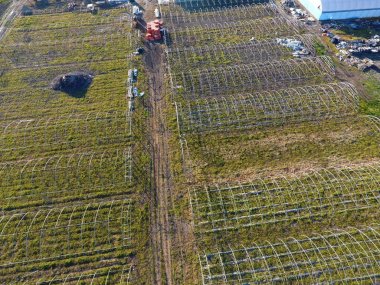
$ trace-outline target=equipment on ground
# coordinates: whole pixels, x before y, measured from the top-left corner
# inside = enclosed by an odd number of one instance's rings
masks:
[[[161,16],[160,12],[158,8],[156,8],[154,12],[155,13],[155,17],[158,19],[162,17]]]
[[[163,22],[160,20],[157,19],[153,21],[147,23],[147,27],[146,32],[145,39],[149,41],[158,41],[162,39],[163,31]]]
[[[87,11],[93,14],[96,14],[98,12],[98,8],[94,5],[96,4],[88,4],[87,7]]]

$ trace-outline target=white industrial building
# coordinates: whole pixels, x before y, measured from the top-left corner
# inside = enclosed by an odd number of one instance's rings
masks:
[[[298,0],[316,19],[321,20],[338,20],[360,18],[365,18],[380,17],[380,0]]]

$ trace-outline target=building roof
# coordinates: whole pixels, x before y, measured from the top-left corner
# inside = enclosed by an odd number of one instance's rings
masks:
[[[354,10],[380,9],[380,1],[378,0],[312,0],[318,3],[319,2],[321,6],[321,9],[325,12],[349,11]]]
[[[380,0],[299,0],[300,3],[304,5],[307,10],[316,18],[320,20],[331,20],[346,19],[357,18],[376,17],[380,17]]]

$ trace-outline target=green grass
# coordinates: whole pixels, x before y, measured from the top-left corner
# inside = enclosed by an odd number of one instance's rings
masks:
[[[361,105],[362,113],[375,116],[380,116],[380,80],[372,76],[368,78],[368,79],[364,81],[363,85],[369,96],[369,100],[362,100]]]
[[[376,125],[367,118],[361,116],[356,109],[351,112],[338,111],[343,117],[333,119],[330,115],[313,107],[308,108],[312,115],[323,114],[326,118],[317,121],[293,123],[290,118],[281,125],[273,126],[250,127],[258,117],[241,116],[247,120],[236,128],[240,113],[236,107],[229,113],[220,112],[211,103],[208,108],[200,106],[203,125],[215,124],[211,132],[200,132],[195,128],[188,132],[184,131],[179,136],[174,105],[167,108],[168,125],[173,135],[170,139],[171,153],[171,169],[175,184],[172,194],[174,202],[171,215],[177,223],[195,225],[194,230],[179,235],[184,241],[180,249],[173,247],[173,263],[178,265],[175,270],[175,277],[178,284],[200,284],[199,270],[194,270],[199,264],[197,253],[204,254],[209,263],[212,258],[206,254],[218,250],[226,251],[240,245],[265,244],[269,241],[279,242],[288,238],[321,233],[336,228],[359,227],[376,222],[379,214],[375,188],[380,175],[376,171],[366,177],[366,173],[352,174],[350,168],[377,167],[380,160],[379,144],[380,136]],[[232,106],[231,102],[218,99],[233,95],[235,91],[241,93],[258,91],[261,87],[259,83],[253,84],[249,90],[243,89],[252,78],[241,70],[233,90],[222,88],[208,94],[209,76],[201,75],[197,78],[197,68],[217,67],[226,75],[232,64],[241,65],[239,54],[229,59],[223,51],[203,55],[195,49],[187,52],[186,62],[181,56],[169,56],[171,70],[175,87],[171,98],[183,105],[186,113],[192,115],[191,125],[197,121],[198,104],[208,95],[220,105]],[[277,35],[271,32],[272,25],[263,29],[245,32],[245,27],[232,31],[228,28],[224,30],[223,38],[219,38],[221,29],[191,28],[187,31],[178,29],[172,35],[173,47],[193,46],[206,48],[218,43],[242,43],[255,36],[259,41],[267,37],[279,37],[283,31],[288,36],[292,33],[284,25]],[[378,84],[373,81],[365,83],[372,100],[363,106],[361,113],[378,115]],[[327,36],[318,41],[311,42],[317,56],[328,55],[335,49]],[[289,87],[326,83],[326,77],[317,72],[301,82],[290,82]],[[259,186],[235,197],[235,201],[231,197],[235,186],[251,182]],[[231,262],[226,267],[234,284],[239,284],[237,270],[245,266]],[[332,173],[318,174],[326,168],[344,168],[343,182],[337,181]],[[280,86],[275,85],[279,80],[264,87],[265,91],[286,88],[282,71]],[[214,215],[218,218],[226,218],[226,222],[216,221],[214,225],[229,228],[213,231],[214,224],[208,222]],[[280,107],[292,111],[294,107],[288,105],[281,94],[277,92]],[[225,192],[204,193],[206,189],[214,187],[227,185]],[[220,85],[230,86],[233,79],[221,76]],[[275,117],[279,112],[272,107],[269,112],[264,104],[256,104]],[[198,198],[202,207],[190,209],[190,196],[194,204]],[[181,75],[192,70],[196,76],[185,78]],[[268,94],[263,92],[262,98],[271,106],[276,103],[268,103]],[[282,205],[290,210],[279,211],[276,216],[275,210]],[[283,220],[267,225],[263,223],[275,220],[277,216]],[[310,99],[320,103],[325,101],[309,95]],[[361,193],[365,198],[360,202],[354,201]],[[304,66],[296,70],[301,74],[308,69]],[[336,106],[347,107],[347,102],[339,102]],[[194,103],[193,92],[196,97],[200,95],[199,102]],[[285,69],[281,61],[276,70]],[[265,276],[269,278],[271,273],[264,268]],[[312,173],[316,175],[312,178],[303,178]],[[251,110],[247,103],[240,106]],[[341,97],[346,98],[348,92],[344,91]],[[322,283],[327,280],[314,276]],[[205,116],[204,109],[213,115]],[[246,226],[257,221],[258,225]],[[223,126],[224,120],[231,125]],[[253,251],[256,259],[259,252]],[[248,273],[241,278],[250,278]],[[252,110],[255,115],[261,111]],[[267,182],[267,186],[262,186],[263,181]],[[333,266],[329,261],[327,268]],[[224,281],[213,279],[216,283]],[[336,200],[338,205],[331,206]],[[320,186],[327,180],[326,186]],[[207,86],[203,91],[200,86]],[[303,259],[305,265],[309,260]],[[254,264],[252,270],[258,269]],[[291,274],[284,273],[285,278]],[[260,275],[257,270],[254,275]],[[312,67],[308,64],[309,72]],[[216,83],[212,88],[217,89]],[[352,206],[353,211],[347,210]],[[312,180],[319,185],[312,184]],[[212,207],[207,204],[211,201]]]
[[[371,28],[367,27],[359,29],[353,29],[349,27],[345,26],[338,30],[334,29],[330,31],[339,36],[344,40],[353,40],[364,39],[368,39],[377,34],[378,34],[378,30]]]
[[[214,134],[202,135],[191,135],[186,137],[190,155],[188,163],[193,166],[193,172],[198,181],[224,181],[247,180],[260,173],[286,173],[286,168],[321,168],[347,162],[364,161],[380,158],[378,150],[378,143],[380,136],[370,122],[365,119],[360,119],[354,117],[347,119],[334,119],[317,123],[305,123],[280,127],[266,128],[249,131]]]
[[[316,52],[317,57],[318,56],[322,56],[327,54],[327,50],[323,43],[322,43],[318,41],[316,41],[313,45],[314,48]]]
[[[223,28],[223,36],[221,36],[221,27],[217,25],[213,25],[209,27],[197,27],[186,29],[181,29],[171,32],[170,34],[174,47],[187,47],[191,46],[195,47],[204,46],[210,46],[220,44],[235,44],[247,42],[253,37],[257,40],[262,40],[272,38],[274,33],[278,36],[285,36],[297,34],[297,31],[294,26],[290,24],[282,18],[262,18],[264,19],[254,20],[239,21],[227,23],[227,26]],[[265,29],[255,29],[255,26],[266,27]]]
[[[63,279],[70,274],[75,284],[90,284],[88,278],[83,278],[77,283],[81,274],[96,274],[93,284],[103,284],[109,271],[108,284],[119,284],[122,269],[127,271],[137,260],[148,263],[149,256],[148,239],[148,208],[144,197],[150,184],[150,156],[145,149],[147,116],[144,106],[138,101],[130,123],[127,116],[126,83],[129,68],[136,67],[141,71],[138,84],[140,91],[146,91],[146,83],[141,58],[127,58],[136,46],[129,19],[121,21],[117,18],[125,13],[121,8],[96,15],[67,13],[17,18],[0,48],[1,60],[0,90],[1,146],[1,198],[0,207],[6,217],[11,217],[13,212],[28,213],[17,241],[12,246],[8,236],[3,238],[4,253],[0,260],[0,265],[9,264],[0,269],[0,283],[9,284],[28,276],[24,281],[31,284],[40,279],[47,282],[54,277]],[[68,94],[50,89],[50,82],[55,76],[78,70],[90,71],[96,77],[83,97],[75,97]],[[128,214],[130,238],[125,245],[121,237],[124,227],[111,222]],[[127,214],[115,202],[112,210],[103,210],[103,205],[126,198],[133,205]],[[142,267],[132,273],[137,280],[148,280],[151,269]],[[110,214],[110,224],[100,222],[95,232],[89,219],[94,219],[98,211],[99,222]],[[86,225],[66,230],[71,213],[76,225],[83,219]],[[42,226],[46,216],[46,230],[41,231],[35,227]],[[15,220],[10,221],[10,232],[15,230]],[[132,177],[126,176],[130,164],[132,167]],[[124,155],[131,151],[133,162]],[[34,222],[28,220],[40,210]],[[52,209],[49,215],[41,208]],[[30,225],[30,237],[25,233]],[[70,248],[67,243],[69,239],[73,242]],[[91,203],[89,207],[85,216],[83,211]],[[16,50],[13,44],[20,45]],[[67,217],[65,208],[70,212]]]
[[[376,192],[377,184],[380,179],[379,171],[375,168],[349,169],[325,169],[305,175],[290,176],[273,179],[268,178],[258,179],[245,183],[208,186],[207,190],[203,187],[197,187],[191,190],[192,208],[194,215],[197,234],[201,237],[224,234],[225,238],[216,240],[221,246],[241,241],[242,235],[236,236],[232,233],[237,230],[250,236],[255,235],[255,240],[265,240],[286,237],[286,231],[291,227],[297,230],[302,231],[314,224],[313,228],[323,232],[324,227],[335,222],[341,223],[344,219],[352,225],[360,225],[365,218],[369,222],[374,223],[378,214]],[[269,199],[272,203],[271,207],[267,207]],[[336,215],[328,216],[333,210]],[[276,235],[272,235],[271,231],[275,231]]]

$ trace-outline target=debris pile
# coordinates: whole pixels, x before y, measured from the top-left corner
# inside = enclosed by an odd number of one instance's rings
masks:
[[[53,79],[51,83],[51,89],[59,91],[63,91],[70,94],[70,93],[74,93],[87,90],[88,88],[91,84],[93,79],[93,75],[83,72],[73,72],[62,75],[61,75]]]
[[[344,59],[344,63],[345,62],[351,66],[355,66],[356,67],[361,71],[365,72],[371,69],[376,68],[376,66],[373,60],[367,58],[361,59],[358,58],[353,56],[348,56]]]
[[[310,51],[307,49],[302,41],[290,38],[278,38],[276,39],[277,43],[290,49],[293,50],[293,56],[298,58],[300,57],[304,57],[310,55]]]
[[[334,29],[339,30],[341,30],[345,28],[348,29],[356,30],[367,29],[373,29],[375,30],[380,28],[380,20],[375,21],[371,19],[368,20],[364,19],[359,19],[361,20],[357,20],[337,21],[333,21],[325,22],[323,26],[322,25],[323,29],[328,30]]]
[[[293,0],[282,0],[282,5],[285,7],[292,8],[296,7],[295,1]]]
[[[323,36],[329,37],[332,44],[334,44],[338,50],[337,56],[339,60],[345,62],[351,66],[356,66],[359,70],[366,71],[372,68],[376,68],[375,62],[367,57],[371,55],[376,55],[380,53],[380,35],[375,35],[369,39],[344,40],[340,37],[331,32],[330,29],[336,29],[338,30],[348,28],[355,30],[362,28],[366,22],[368,26],[375,25],[370,22],[364,21],[362,22],[334,23],[334,22],[323,25],[321,31]],[[379,23],[375,22],[375,24],[380,26],[380,22]],[[365,57],[363,60],[363,56]]]
[[[296,4],[294,0],[282,0],[282,4],[286,11],[291,14],[294,18],[303,22],[305,22],[308,24],[313,23],[311,22],[316,22],[316,20],[308,14],[308,12],[304,10],[299,8],[297,4]]]
[[[74,2],[70,2],[67,4],[68,10],[69,12],[70,10],[70,12],[75,10],[75,9],[78,5],[78,4]]]

